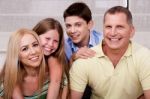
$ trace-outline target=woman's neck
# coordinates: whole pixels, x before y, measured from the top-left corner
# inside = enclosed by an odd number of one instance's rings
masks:
[[[40,68],[35,68],[25,67],[26,72],[27,74],[25,75],[29,76],[33,76],[33,77],[38,75],[39,69]]]

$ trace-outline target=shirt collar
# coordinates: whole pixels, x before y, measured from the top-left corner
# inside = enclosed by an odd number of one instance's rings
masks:
[[[102,42],[95,47],[95,48],[97,52],[96,57],[102,57],[106,56],[103,51],[102,49],[103,41]],[[129,45],[124,55],[123,56],[123,57],[127,57],[132,55],[132,45],[133,45],[131,41],[130,41]]]
[[[90,37],[88,47],[90,48],[96,45],[96,44],[93,33],[91,33],[92,31],[90,33]],[[70,38],[68,38],[68,42],[70,43],[72,51],[75,52],[80,48],[78,47],[74,44]]]
[[[93,34],[94,33],[90,33],[89,45],[88,46],[89,48],[95,46],[96,44],[95,39],[93,38],[95,38]]]

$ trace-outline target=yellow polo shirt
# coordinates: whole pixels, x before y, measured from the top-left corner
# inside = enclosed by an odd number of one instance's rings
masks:
[[[128,48],[126,52],[120,60],[115,69],[112,63],[107,56],[105,56],[102,50],[102,44],[100,44],[92,48],[96,53],[95,57],[86,59],[79,59],[74,62],[72,66],[70,71],[71,89],[80,92],[84,92],[84,90],[87,84],[92,87],[92,94],[91,99],[137,99],[143,92],[143,90],[147,90],[150,89],[150,50],[139,45],[134,43],[130,43]]]

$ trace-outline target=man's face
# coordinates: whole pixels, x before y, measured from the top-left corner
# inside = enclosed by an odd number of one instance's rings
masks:
[[[88,23],[83,19],[77,16],[68,16],[70,17],[66,17],[65,22],[66,27],[66,31],[68,35],[71,39],[73,42],[74,43],[78,45],[84,45],[85,47],[84,43],[89,41],[90,30],[92,26],[91,27],[91,22],[88,22]]]
[[[130,24],[127,22],[127,18],[125,14],[123,13],[117,13],[115,14],[107,14],[105,17],[104,28],[103,26],[104,31],[103,29],[104,35],[104,40],[106,44],[106,46],[110,49],[116,50],[120,49],[118,50],[122,49],[127,48],[131,37],[134,35],[134,27]]]

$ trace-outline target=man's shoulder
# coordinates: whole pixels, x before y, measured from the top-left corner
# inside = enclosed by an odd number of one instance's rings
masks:
[[[146,61],[146,60],[150,61],[150,50],[142,45],[135,43],[133,43],[132,46],[132,55],[134,58],[135,59],[139,62]]]
[[[90,49],[95,50],[93,51],[100,53],[98,52],[102,49],[101,44],[103,42],[98,42],[100,43],[96,45],[90,48]]]
[[[132,52],[136,53],[134,54],[140,54],[138,53],[146,54],[144,55],[150,54],[150,49],[149,49],[146,47],[140,44],[134,42],[133,44],[132,42]]]

